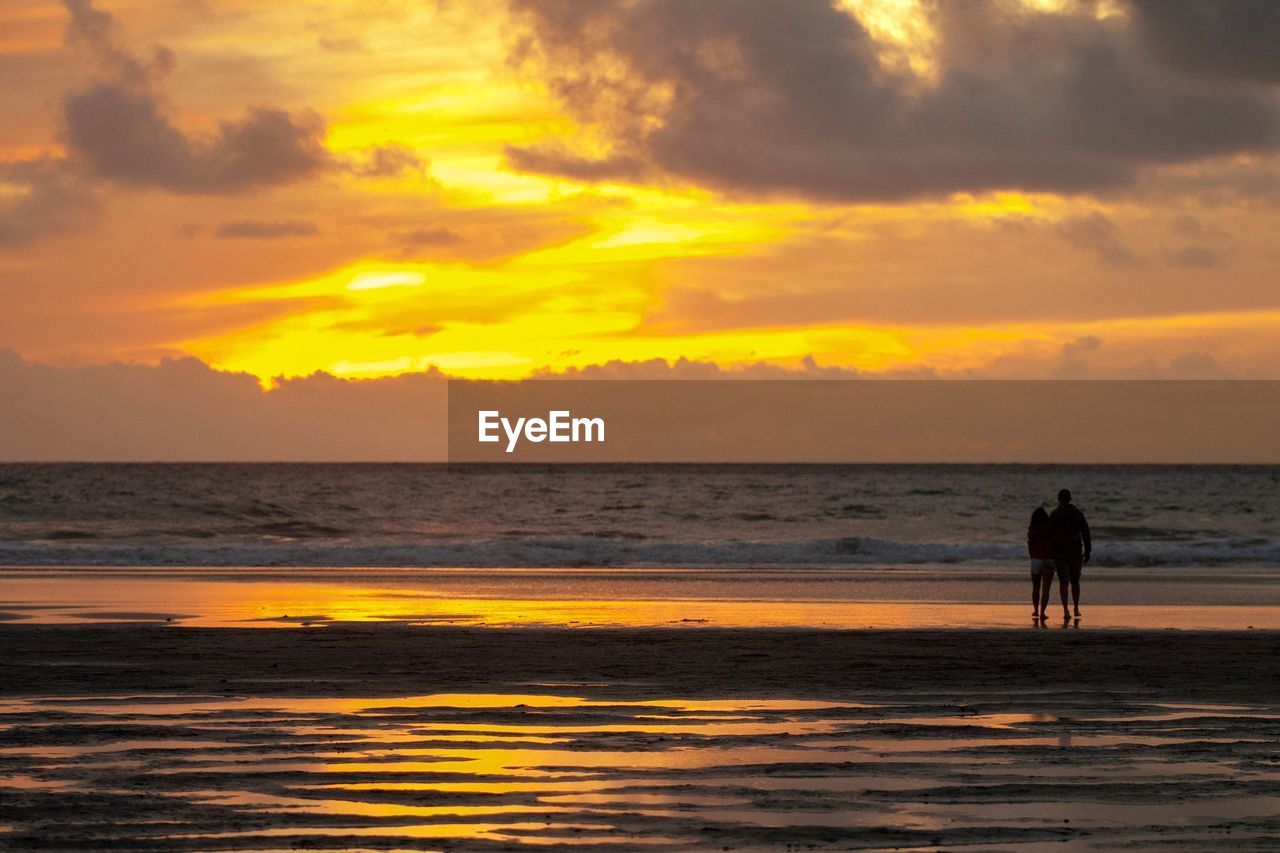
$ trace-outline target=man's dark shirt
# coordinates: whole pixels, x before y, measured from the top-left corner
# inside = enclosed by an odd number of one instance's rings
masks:
[[[1091,551],[1091,540],[1089,526],[1082,512],[1072,504],[1058,505],[1050,514],[1050,526],[1052,533],[1053,548],[1055,555],[1077,557]]]

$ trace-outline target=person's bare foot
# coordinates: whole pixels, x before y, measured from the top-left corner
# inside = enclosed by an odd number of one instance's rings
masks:
[[[1080,610],[1077,606],[1074,611],[1074,618],[1078,619],[1081,618],[1081,612]]]

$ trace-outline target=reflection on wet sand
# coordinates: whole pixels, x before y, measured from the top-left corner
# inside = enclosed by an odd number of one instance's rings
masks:
[[[0,846],[72,848],[122,846],[191,850],[266,848],[503,850],[531,844],[608,848],[774,850],[790,845],[823,847],[995,845],[1027,847],[1069,841],[1088,849],[1214,848],[1223,842],[1263,844],[1280,830],[1280,718],[1269,708],[1158,703],[1064,693],[970,695],[964,704],[924,687],[868,702],[651,698],[631,700],[610,696],[458,693],[390,698],[315,698],[147,695],[0,700]]]
[[[0,568],[0,617],[13,622],[48,624],[91,623],[152,623],[207,627],[317,628],[338,623],[390,622],[421,625],[605,627],[909,628],[1033,626],[1020,599],[1022,576],[973,574],[966,585],[961,569],[946,583],[926,584],[912,571],[728,572],[721,570],[648,571],[567,570],[564,576],[506,570],[444,571],[347,570],[354,579],[339,581],[306,569],[233,570],[123,569],[42,570]],[[1280,573],[1206,578],[1187,569],[1179,578],[1161,578],[1160,588],[1174,600],[1151,601],[1151,579],[1131,569],[1131,577],[1116,573],[1090,585],[1084,620],[1050,621],[1052,629],[1095,627],[1213,629],[1280,628]],[[975,589],[987,596],[974,600]]]

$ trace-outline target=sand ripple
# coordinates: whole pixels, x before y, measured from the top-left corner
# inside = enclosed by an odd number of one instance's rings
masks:
[[[576,695],[446,694],[397,698],[180,696],[162,695],[0,700],[0,845],[13,848],[208,850],[281,848],[507,850],[520,846],[571,845],[578,849],[737,849],[931,847],[976,844],[982,849],[1032,849],[1071,841],[1074,849],[1266,847],[1280,829],[1280,713],[1260,707],[1146,703],[1124,698],[1038,693],[1032,701],[998,693],[955,698],[912,691],[866,703],[788,699],[622,699]]]

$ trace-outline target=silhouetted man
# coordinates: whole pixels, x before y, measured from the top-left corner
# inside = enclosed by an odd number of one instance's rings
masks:
[[[1058,492],[1058,505],[1049,516],[1055,566],[1058,575],[1060,592],[1065,621],[1072,617],[1068,607],[1068,584],[1071,592],[1075,618],[1080,618],[1080,581],[1083,564],[1089,561],[1091,554],[1091,539],[1089,526],[1082,512],[1073,504],[1070,490],[1063,489]]]

